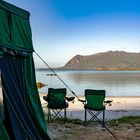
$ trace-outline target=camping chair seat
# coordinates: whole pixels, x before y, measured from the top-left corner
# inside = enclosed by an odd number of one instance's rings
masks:
[[[96,121],[101,125],[104,127],[105,123],[105,107],[106,103],[104,102],[105,96],[105,90],[100,90],[86,89],[85,92],[85,104],[84,102],[85,106],[84,104],[85,112],[85,123],[86,125],[90,124],[95,121]],[[91,118],[87,120],[87,112]],[[98,117],[102,112],[102,120]]]
[[[66,94],[66,88],[59,88],[55,89],[53,88],[49,88],[48,91],[48,95],[43,97],[44,100],[48,102],[48,122],[50,122],[56,118],[61,118],[65,120],[66,118],[66,108],[68,108],[68,103],[65,98]],[[61,113],[62,110],[64,110],[64,117]],[[52,117],[51,111],[53,112],[53,116]]]
[[[48,103],[48,108],[53,109],[59,109],[68,108],[68,102],[67,102],[64,100],[65,101],[60,104],[58,105],[60,106],[56,105],[58,106],[53,106],[49,104]]]
[[[86,109],[98,111],[105,110],[105,106],[102,107],[104,108],[97,108],[99,109],[95,108],[91,107],[92,106],[84,105],[85,110]]]

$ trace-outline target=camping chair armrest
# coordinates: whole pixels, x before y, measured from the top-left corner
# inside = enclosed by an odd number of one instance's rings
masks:
[[[111,106],[112,105],[112,101],[114,100],[106,100],[105,102],[104,100],[105,107],[107,105]]]
[[[86,101],[86,100],[79,99],[78,101],[82,102],[83,103],[87,102]]]
[[[48,97],[47,96],[43,96],[43,99],[48,102]]]
[[[74,101],[75,97],[65,97],[65,98],[68,102],[73,101]]]

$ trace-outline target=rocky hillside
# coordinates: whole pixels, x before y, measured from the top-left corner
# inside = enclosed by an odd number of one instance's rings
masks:
[[[140,53],[130,53],[122,51],[109,51],[107,52],[94,54],[94,55],[83,56],[81,55],[77,55],[70,60],[63,68],[63,69],[67,69],[86,70],[116,70],[120,69],[125,70],[130,69],[135,70],[140,69]]]

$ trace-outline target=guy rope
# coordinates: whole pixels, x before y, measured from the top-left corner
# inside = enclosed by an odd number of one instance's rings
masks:
[[[42,61],[49,69],[53,72],[64,85],[68,88],[71,92],[78,100],[79,101],[83,103],[84,104],[83,100],[80,99],[71,88],[67,85],[55,71],[47,64],[39,54],[35,51],[35,53]],[[104,126],[109,133],[117,140],[119,139],[111,132],[107,126]]]

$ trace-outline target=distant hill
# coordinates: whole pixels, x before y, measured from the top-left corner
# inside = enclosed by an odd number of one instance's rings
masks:
[[[140,70],[140,53],[132,53],[121,51],[109,51],[107,52],[99,53],[91,55],[84,56],[80,55],[77,55],[70,60],[62,69],[66,69],[71,70],[73,69],[78,70]]]

